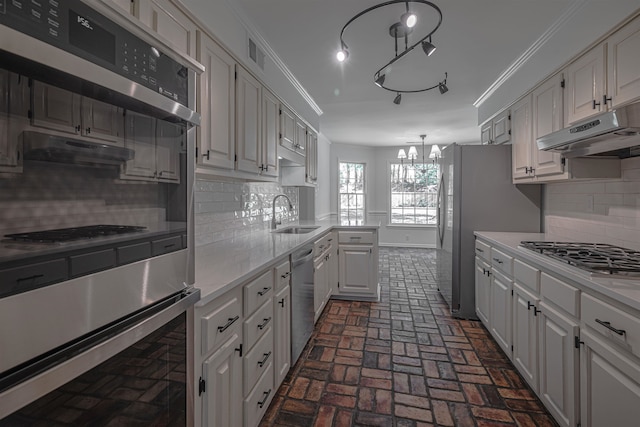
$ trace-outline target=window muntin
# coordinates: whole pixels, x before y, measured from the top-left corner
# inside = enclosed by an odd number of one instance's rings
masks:
[[[437,192],[439,169],[437,164],[427,163],[408,164],[392,163],[390,169],[390,205],[391,211],[390,224],[423,225],[435,225],[437,212]]]
[[[339,215],[341,223],[354,224],[363,223],[365,219],[365,163],[344,162],[340,162],[339,167]]]

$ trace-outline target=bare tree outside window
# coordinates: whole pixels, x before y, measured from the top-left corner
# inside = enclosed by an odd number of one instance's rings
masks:
[[[436,223],[436,210],[439,169],[438,164],[406,164],[392,163],[390,170],[390,184],[391,224],[431,225]]]
[[[364,223],[365,217],[365,163],[340,162],[339,167],[339,215],[341,223],[352,224]]]

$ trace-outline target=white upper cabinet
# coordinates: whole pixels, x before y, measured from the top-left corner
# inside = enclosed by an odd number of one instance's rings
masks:
[[[197,165],[232,170],[235,164],[235,69],[236,61],[214,41],[204,33],[198,30],[198,53],[197,60],[205,66],[205,72],[199,76],[198,97],[198,109],[202,117],[202,123],[198,130],[198,136],[197,140],[198,152]]]
[[[511,107],[512,125],[512,157],[513,179],[515,183],[521,180],[530,180],[534,178],[533,172],[531,170],[533,166],[533,162],[531,150],[532,138],[532,130],[531,95],[529,95],[517,102]]]
[[[510,141],[511,137],[511,111],[508,109],[498,114],[498,115],[481,126],[481,144],[503,144]]]
[[[565,99],[566,114],[565,119],[565,125],[572,124],[606,110],[606,106],[603,103],[603,96],[606,92],[605,65],[605,45],[602,44],[589,51],[567,67],[565,71],[566,86]]]
[[[237,169],[243,171],[253,173],[257,173],[261,166],[260,138],[261,130],[261,90],[262,86],[260,82],[245,70],[241,67],[237,67],[236,94],[236,119],[237,131],[236,135]]]
[[[296,142],[296,151],[303,156],[307,155],[306,154],[307,134],[307,125],[298,118],[297,117],[295,126]]]
[[[262,90],[262,130],[261,135],[262,145],[262,174],[269,176],[278,176],[278,167],[277,150],[280,130],[279,107],[279,101],[273,93],[263,87]]]
[[[608,106],[616,107],[640,98],[640,17],[631,22],[607,39],[608,85],[606,99]]]
[[[561,129],[563,125],[563,77],[561,73],[548,80],[532,92],[532,97],[533,125],[532,158],[536,176],[542,176],[556,174],[560,174],[564,172],[564,167],[561,154],[552,152],[539,150],[535,141],[540,137]]]
[[[289,150],[296,151],[296,117],[294,113],[283,105],[280,105],[280,146]]]
[[[140,0],[138,7],[138,18],[145,24],[169,42],[173,44],[176,49],[185,54],[194,58],[196,57],[196,25],[182,12],[174,5],[168,1],[156,0]]]

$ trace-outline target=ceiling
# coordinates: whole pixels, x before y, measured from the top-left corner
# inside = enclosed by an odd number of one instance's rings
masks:
[[[419,47],[395,64],[387,76],[386,85],[409,89],[415,89],[436,85],[448,73],[447,85],[450,90],[442,96],[438,89],[416,94],[403,94],[400,106],[393,103],[395,95],[374,85],[372,74],[394,57],[394,40],[389,35],[389,26],[398,21],[404,10],[404,4],[383,7],[358,19],[347,28],[344,38],[349,47],[350,55],[347,61],[340,63],[334,58],[339,45],[339,33],[346,22],[357,13],[380,2],[375,0],[235,0],[256,28],[324,112],[320,118],[320,130],[331,142],[377,146],[395,146],[420,140],[418,135],[427,134],[426,144],[478,143],[477,109],[472,105],[511,64],[544,33],[574,0],[433,0],[443,12],[442,24],[431,40],[438,50],[428,58]],[[435,24],[434,11],[425,5],[414,4],[420,20],[414,31],[413,43],[431,30]]]

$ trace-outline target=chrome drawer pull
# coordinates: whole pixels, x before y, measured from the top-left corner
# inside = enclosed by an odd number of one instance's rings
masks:
[[[283,279],[285,279],[289,277],[290,273],[291,272],[287,272],[281,275],[282,280]]]
[[[501,259],[497,258],[493,258],[494,262],[495,261],[499,264],[503,264],[503,261]]]
[[[602,321],[599,319],[595,319],[595,321],[613,332],[621,336],[626,334],[626,331],[621,329],[617,329],[611,326],[611,323],[607,321]]]
[[[264,356],[262,360],[257,362],[257,363],[259,367],[263,367],[264,365],[267,361],[271,355],[273,353],[270,351],[267,353],[262,354],[264,355]]]
[[[272,390],[273,389],[269,389],[268,391],[263,392],[264,397],[262,401],[260,401],[257,403],[259,407],[259,408],[263,408],[263,407],[268,399],[269,396]]]
[[[265,287],[260,291],[256,293],[260,296],[263,296],[271,290],[271,287]]]
[[[236,316],[232,318],[228,318],[228,319],[227,323],[223,326],[218,326],[218,330],[219,332],[223,332],[227,329],[234,323],[238,320],[239,320],[239,316]]]
[[[264,319],[263,323],[257,326],[260,330],[264,329],[271,320],[273,318],[269,317]]]

